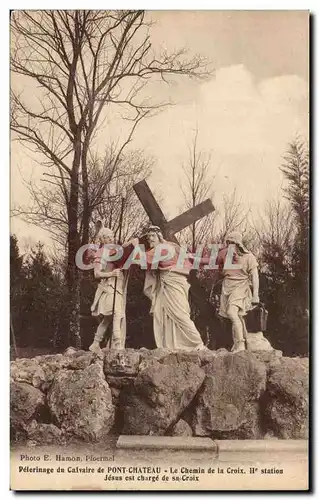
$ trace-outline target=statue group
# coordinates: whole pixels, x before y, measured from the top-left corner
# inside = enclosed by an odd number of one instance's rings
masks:
[[[124,349],[126,337],[126,298],[130,266],[139,265],[145,272],[144,293],[150,300],[150,313],[153,319],[154,338],[157,347],[189,351],[207,349],[190,315],[188,276],[191,270],[197,266],[220,271],[222,275],[222,285],[218,315],[231,321],[233,341],[232,352],[239,352],[245,349],[246,326],[245,316],[259,301],[258,263],[255,257],[243,244],[241,234],[235,231],[227,235],[223,244],[217,245],[219,249],[214,258],[191,253],[175,242],[166,240],[160,227],[155,225],[149,225],[139,237],[121,245],[120,252],[114,242],[114,235],[111,229],[101,226],[96,238],[95,250],[89,255],[93,264],[95,277],[99,282],[91,309],[92,314],[100,319],[90,350],[99,354],[103,340],[113,349]],[[110,326],[110,335],[106,338]]]

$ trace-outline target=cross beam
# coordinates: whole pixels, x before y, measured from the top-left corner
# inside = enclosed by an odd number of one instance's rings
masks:
[[[215,209],[210,199],[206,200],[176,217],[170,221],[167,221],[162,211],[148,185],[146,181],[142,180],[133,186],[135,191],[147,214],[153,224],[159,226],[161,229],[165,238],[178,244],[175,234],[190,225],[207,215],[215,210]]]
[[[149,218],[155,226],[159,226],[162,230],[164,227],[167,222],[165,217],[146,181],[142,180],[133,186],[134,190],[137,195]]]

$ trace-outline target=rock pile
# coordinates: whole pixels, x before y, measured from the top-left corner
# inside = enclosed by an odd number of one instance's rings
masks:
[[[17,359],[11,363],[11,422],[12,440],[26,440],[35,444],[66,443],[74,441],[99,442],[113,434],[196,436],[209,436],[216,439],[259,439],[263,438],[306,439],[308,430],[308,358],[285,358],[280,351],[272,350],[243,351],[234,355],[224,349],[189,353],[182,351],[174,352],[163,349],[148,350],[143,348],[139,350],[128,349],[123,351],[103,350],[101,357],[89,352],[68,349],[64,354],[38,356],[31,359]]]

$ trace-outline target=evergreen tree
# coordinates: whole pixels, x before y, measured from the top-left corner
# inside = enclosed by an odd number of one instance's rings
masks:
[[[54,276],[49,262],[44,252],[43,245],[38,243],[32,251],[30,256],[25,265],[25,271],[26,275],[25,282],[25,313],[24,338],[21,340],[23,344],[32,345],[39,347],[49,347],[52,343],[59,316],[61,313],[59,306],[59,299],[61,291],[61,284],[58,279]]]
[[[22,264],[23,264],[23,258],[20,254],[19,250],[17,237],[14,235],[10,235],[10,331],[10,343],[13,347],[17,341],[17,334],[21,331],[23,323],[23,316],[22,312],[24,296],[23,284],[24,276]]]
[[[306,143],[299,139],[297,139],[289,145],[288,151],[284,159],[284,163],[281,169],[288,185],[283,189],[290,204],[292,209],[297,230],[293,255],[293,270],[295,285],[303,308],[308,310],[308,289],[309,257],[309,159],[309,152]]]
[[[308,354],[308,281],[309,223],[309,156],[306,144],[298,139],[289,145],[287,153],[284,158],[284,163],[281,167],[286,183],[283,189],[289,204],[289,218],[279,207],[275,217],[268,211],[268,234],[264,234],[261,242],[263,247],[262,260],[265,268],[261,276],[261,299],[266,302],[269,313],[268,330],[270,339],[274,347],[283,350],[284,354],[288,356]]]

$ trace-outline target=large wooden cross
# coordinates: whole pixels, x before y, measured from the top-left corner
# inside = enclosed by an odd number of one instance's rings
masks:
[[[133,186],[135,191],[149,218],[153,224],[160,227],[165,239],[178,243],[175,234],[194,223],[215,210],[211,200],[209,199],[206,200],[176,217],[170,221],[167,221],[163,213],[149,187],[146,181],[142,180]]]
[[[136,193],[148,216],[152,223],[161,228],[164,238],[178,244],[175,234],[190,225],[207,215],[215,210],[213,205],[210,199],[208,199],[180,215],[168,222],[145,180],[142,180],[133,186]],[[209,299],[209,294],[201,284],[194,271],[190,273],[188,280],[191,286],[190,293],[192,300],[197,306],[200,312],[202,318],[201,320],[211,332],[215,329],[212,325],[215,316],[215,310]],[[201,332],[205,335],[206,332]]]

